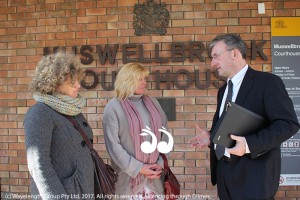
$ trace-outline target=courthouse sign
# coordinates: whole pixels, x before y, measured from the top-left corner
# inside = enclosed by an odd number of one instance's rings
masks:
[[[97,63],[96,68],[101,68],[102,65],[114,65],[117,59],[121,58],[123,64],[131,62],[140,62],[138,63],[153,65],[154,62],[161,66],[165,63],[173,63],[184,62],[187,60],[190,62],[205,62],[205,57],[203,57],[203,53],[207,50],[203,42],[199,41],[191,41],[186,43],[182,42],[176,42],[161,44],[157,43],[152,45],[152,49],[149,55],[149,50],[146,51],[143,44],[115,44],[95,45],[93,46],[89,45],[66,47],[44,47],[44,55],[50,54],[59,50],[71,51],[75,54],[80,54],[82,64],[90,66],[95,69],[94,63]],[[224,83],[223,78],[214,73],[216,79],[212,81],[210,70],[198,71],[191,72],[183,68],[175,72],[171,72],[170,70],[163,71],[157,70],[152,72],[155,79],[155,89],[170,89],[173,81],[175,87],[182,90],[188,89],[193,83],[197,89],[207,89],[211,84],[217,88],[220,88]],[[104,90],[113,90],[116,76],[116,71],[112,71],[110,74],[106,74],[105,70],[98,74],[92,69],[86,70],[89,81],[82,82],[82,87],[86,89],[94,89],[99,83]],[[268,60],[267,56],[263,53],[263,47],[267,41],[258,41],[252,40],[250,48],[249,47],[251,60],[256,60],[258,54],[263,60]],[[183,76],[185,77],[183,82],[179,77]],[[161,83],[164,83],[165,87],[161,88]],[[167,51],[170,54],[166,54]]]
[[[288,93],[293,102],[296,113],[298,117],[298,122],[300,119],[300,71],[299,65],[300,59],[300,18],[294,17],[276,17],[271,19],[272,60],[272,65],[273,73],[281,77],[286,87]],[[281,174],[280,185],[300,185],[300,170],[299,166],[300,160],[300,130],[298,133],[289,139],[281,144],[281,151],[282,165]]]

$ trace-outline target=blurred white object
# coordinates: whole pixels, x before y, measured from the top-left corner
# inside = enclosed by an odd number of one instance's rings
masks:
[[[265,14],[265,4],[263,3],[258,3],[258,14]]]

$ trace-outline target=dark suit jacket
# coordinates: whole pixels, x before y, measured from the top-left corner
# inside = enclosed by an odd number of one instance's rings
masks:
[[[266,121],[265,127],[257,132],[245,137],[251,153],[240,157],[230,155],[236,160],[234,171],[230,172],[235,182],[231,183],[236,185],[250,198],[266,198],[275,194],[278,189],[281,164],[280,146],[282,142],[286,140],[299,131],[299,125],[297,117],[294,110],[293,104],[287,93],[284,85],[281,79],[277,76],[270,73],[257,71],[249,67],[246,73],[237,96],[235,103],[240,105],[264,117]],[[212,185],[216,185],[217,169],[217,161],[214,150],[214,146],[211,142],[210,148],[211,174]],[[225,91],[226,85],[218,90],[218,99],[217,110],[213,119],[212,131],[219,118],[220,105]]]

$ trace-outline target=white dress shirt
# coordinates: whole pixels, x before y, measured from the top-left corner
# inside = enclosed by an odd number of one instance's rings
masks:
[[[248,65],[244,65],[246,66],[236,74],[231,80],[233,84],[233,89],[232,100],[230,101],[235,102],[239,91],[240,87],[245,75],[247,70],[248,70]],[[224,110],[225,103],[228,91],[228,87],[226,87],[226,89],[224,93],[220,109],[219,116],[219,118],[222,114]],[[226,148],[225,147],[225,151],[224,155],[228,157],[230,157],[230,154],[228,153]],[[250,153],[247,143],[246,141],[246,153]],[[230,79],[227,80],[227,81],[228,82]],[[216,148],[216,143],[215,146]]]

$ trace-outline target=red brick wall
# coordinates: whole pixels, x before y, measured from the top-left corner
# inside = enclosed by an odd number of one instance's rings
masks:
[[[9,198],[4,194],[12,193],[22,195],[29,193],[29,175],[27,167],[24,140],[23,119],[26,112],[34,102],[31,95],[27,90],[37,62],[43,54],[43,47],[66,46],[68,50],[73,46],[77,46],[77,53],[82,45],[90,45],[93,49],[92,55],[96,60],[85,67],[96,71],[99,75],[101,71],[110,74],[118,67],[123,65],[122,60],[121,45],[130,43],[143,44],[145,58],[154,57],[154,43],[160,44],[160,56],[171,58],[170,48],[172,42],[183,42],[188,47],[188,41],[199,41],[206,45],[218,34],[225,33],[238,33],[249,45],[252,40],[260,41],[266,40],[263,51],[269,59],[265,61],[259,56],[253,61],[248,56],[248,62],[253,68],[268,72],[272,70],[270,21],[272,17],[291,17],[300,16],[300,2],[296,0],[271,0],[267,1],[245,0],[164,0],[170,13],[169,27],[165,36],[154,35],[135,36],[133,25],[133,13],[134,5],[146,1],[130,0],[73,0],[0,0],[0,150],[0,170],[2,199]],[[156,97],[176,97],[176,121],[168,123],[175,140],[174,151],[172,150],[170,163],[182,186],[182,194],[190,194],[209,195],[211,200],[216,198],[216,188],[210,184],[209,162],[208,149],[196,150],[188,145],[189,139],[195,135],[195,123],[209,129],[215,109],[217,88],[211,84],[208,89],[196,89],[194,82],[187,90],[179,90],[171,84],[171,89],[167,90],[163,82],[159,91],[155,87],[153,74],[148,83],[149,93]],[[94,131],[94,140],[101,156],[108,162],[108,155],[105,149],[101,121],[104,107],[114,92],[106,91],[98,84],[95,89],[88,90],[82,89],[81,94],[87,98],[87,106],[84,111]],[[156,63],[144,64],[153,72],[158,69],[162,73],[169,69],[173,74],[180,69],[185,69],[193,73],[196,69],[202,72],[209,68],[211,62],[207,57],[207,51],[204,51],[205,63],[195,59],[192,63],[187,59],[183,62],[170,62],[162,64]],[[119,44],[119,48],[116,63],[101,65],[96,55],[96,45]],[[291,200],[300,199],[299,187],[291,186],[289,187],[280,187],[275,199],[287,199]],[[257,2],[265,2],[266,13],[261,15],[257,11]],[[184,81],[184,76],[179,76],[180,80]],[[201,80],[205,78],[201,73]]]

